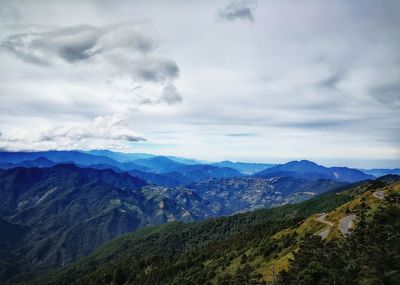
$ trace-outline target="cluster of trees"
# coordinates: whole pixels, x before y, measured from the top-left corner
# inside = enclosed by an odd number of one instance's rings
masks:
[[[219,278],[218,279],[217,284],[220,285],[240,285],[244,284],[249,285],[265,285],[266,283],[262,280],[262,275],[258,273],[247,263],[245,263],[245,265],[238,268],[235,273],[234,275],[226,274]]]
[[[128,284],[219,284],[247,284],[251,285],[264,284],[262,277],[250,264],[254,256],[247,256],[246,252],[250,249],[259,249],[255,252],[262,252],[264,247],[275,233],[287,228],[294,227],[299,223],[300,219],[288,219],[290,220],[269,221],[259,225],[247,225],[247,229],[240,234],[236,234],[227,240],[213,241],[202,247],[198,247],[175,254],[153,256],[149,257],[130,256],[121,261],[105,267],[78,278],[75,284],[113,284],[117,285]],[[174,245],[170,244],[170,249],[187,243],[187,236],[175,234]],[[234,259],[240,259],[240,265],[234,269],[234,274],[219,274],[231,265]],[[233,230],[227,226],[226,231]],[[225,227],[219,227],[220,231]]]
[[[324,241],[317,235],[308,235],[302,242],[299,250],[291,262],[288,270],[280,273],[279,284],[289,284],[294,285],[299,284],[333,284],[337,285],[344,284],[382,284],[389,285],[400,284],[400,206],[394,203],[381,207],[370,217],[366,215],[367,206],[363,201],[358,210],[358,218],[357,226],[350,235],[343,239]],[[392,197],[388,198],[397,201],[399,197]]]

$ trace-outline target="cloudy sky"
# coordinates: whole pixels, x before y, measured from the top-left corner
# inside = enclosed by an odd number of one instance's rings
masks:
[[[305,158],[329,165],[345,165],[361,167],[400,167],[400,22],[400,1],[346,0],[329,1],[243,0],[211,1],[120,1],[112,0],[82,1],[17,1],[0,1],[0,149],[13,150],[84,149],[104,149],[174,155],[207,160],[229,160],[276,162]]]

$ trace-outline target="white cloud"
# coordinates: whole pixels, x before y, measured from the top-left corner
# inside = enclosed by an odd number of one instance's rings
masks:
[[[70,124],[66,126],[33,127],[28,129],[13,129],[8,132],[1,135],[0,148],[10,150],[17,150],[21,149],[25,150],[46,149],[85,149],[102,148],[106,146],[119,149],[127,146],[129,142],[133,142],[146,141],[138,134],[132,130],[132,122],[130,118],[120,114],[116,114],[97,117],[91,122],[87,123]]]
[[[31,123],[51,129],[61,126],[88,124],[95,118],[110,114],[128,116],[134,127],[148,141],[125,146],[131,150],[190,156],[206,159],[276,160],[280,157],[319,159],[338,157],[345,159],[400,159],[400,125],[399,106],[400,51],[398,1],[309,1],[228,1],[224,2],[208,1],[103,1],[30,1],[18,0],[1,3],[0,13],[13,12],[1,22],[3,49],[0,53],[0,132],[7,137],[12,129],[31,130]],[[90,139],[78,139],[75,148],[88,148]],[[216,19],[216,10],[228,17]],[[228,136],[224,134],[253,134],[248,136]],[[17,142],[6,146],[17,148]],[[234,14],[242,8],[243,14]],[[221,20],[230,22],[221,25]]]

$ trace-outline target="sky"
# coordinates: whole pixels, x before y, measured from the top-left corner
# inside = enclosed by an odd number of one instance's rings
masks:
[[[210,161],[225,160],[279,163],[296,159],[309,159],[328,165],[344,165],[356,167],[400,167],[400,16],[400,1],[347,0],[293,0],[161,1],[95,0],[91,1],[13,0],[0,2],[0,149],[14,151],[29,150],[106,149],[128,152],[141,152],[188,157]]]

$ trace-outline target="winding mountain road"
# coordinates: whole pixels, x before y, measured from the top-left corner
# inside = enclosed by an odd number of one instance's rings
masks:
[[[354,218],[355,220],[356,216],[355,214],[351,214],[351,215],[346,216],[340,220],[339,225],[339,229],[343,235],[347,235],[348,234],[350,229],[352,228],[354,223]]]
[[[356,217],[355,213],[350,215],[346,216],[340,220],[339,225],[339,229],[343,235],[347,235],[348,234],[350,229],[354,226],[354,220]],[[385,195],[384,191],[375,191],[377,192],[373,192],[373,196],[378,199],[383,200],[385,196]]]
[[[317,219],[316,217],[316,220],[322,223],[326,224],[331,227],[335,224],[334,223],[326,220],[327,215],[326,213],[322,213]]]
[[[329,234],[331,230],[331,227],[333,227],[334,223],[331,222],[326,220],[327,214],[323,213],[321,215],[316,218],[316,220],[329,226],[329,228],[325,230],[318,234],[320,235],[322,239],[325,239]]]

